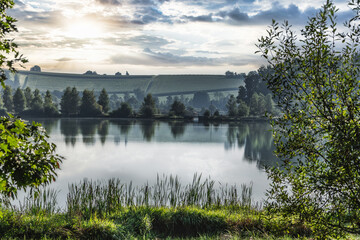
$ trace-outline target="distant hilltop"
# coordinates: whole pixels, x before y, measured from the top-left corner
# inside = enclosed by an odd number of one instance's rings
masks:
[[[62,91],[67,87],[76,87],[80,92],[85,89],[97,91],[101,91],[104,87],[108,93],[123,94],[128,93],[132,93],[139,90],[145,93],[150,93],[156,96],[164,96],[192,94],[199,91],[214,92],[237,92],[240,85],[244,85],[244,78],[240,75],[231,76],[227,75],[119,75],[77,74],[59,73],[35,71],[19,71],[15,74],[7,73],[8,80],[5,83],[15,88],[19,87],[22,88],[30,87],[32,89],[38,89],[42,92],[47,90],[54,91]]]

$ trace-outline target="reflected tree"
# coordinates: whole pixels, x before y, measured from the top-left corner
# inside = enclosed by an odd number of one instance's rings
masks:
[[[100,136],[100,140],[103,146],[105,144],[107,135],[109,134],[109,121],[107,120],[103,120],[99,123],[98,128],[98,135]]]
[[[168,123],[170,127],[171,133],[174,139],[177,139],[175,138],[180,137],[185,134],[184,133],[186,129],[186,123],[182,121],[172,121]]]
[[[269,124],[259,123],[250,123],[249,126],[249,134],[247,135],[245,147],[245,159],[250,162],[256,162],[258,167],[262,169],[265,167],[274,166],[276,165],[277,159],[273,152],[275,149],[273,142],[273,138],[272,133],[270,130],[271,128]]]
[[[66,145],[72,144],[70,145],[75,146],[76,142],[76,138],[79,133],[79,130],[80,128],[78,120],[74,119],[61,119],[60,122],[60,130],[62,135],[64,135],[64,140]]]
[[[155,122],[153,121],[144,121],[140,123],[140,128],[142,132],[144,140],[150,142],[155,133]]]
[[[97,119],[90,119],[86,120],[82,120],[80,125],[80,129],[82,136],[84,145],[94,145],[96,141],[94,137],[96,133],[97,128],[99,123],[99,120]]]
[[[230,123],[228,126],[227,135],[226,133],[227,140],[225,143],[225,149],[228,150],[236,146],[236,145],[240,148],[244,146],[246,142],[246,139],[249,133],[249,127],[247,123],[241,123],[241,125],[234,123]]]
[[[48,135],[50,135],[52,131],[52,130],[56,130],[56,129],[58,125],[59,119],[43,119],[41,122],[42,125],[45,129]]]

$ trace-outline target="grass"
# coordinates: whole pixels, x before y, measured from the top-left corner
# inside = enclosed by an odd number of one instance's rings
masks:
[[[194,175],[193,181],[183,186],[176,176],[158,176],[156,183],[152,185],[134,186],[130,183],[123,183],[118,179],[111,179],[107,181],[94,181],[84,180],[78,183],[69,185],[69,190],[65,209],[60,210],[57,206],[57,191],[51,190],[43,190],[36,194],[31,194],[27,197],[16,207],[7,199],[3,199],[0,209],[0,236],[4,239],[279,239],[293,239],[299,237],[306,238],[312,235],[310,228],[301,224],[295,219],[285,219],[280,216],[270,216],[257,204],[251,202],[252,186],[229,186],[215,187],[215,182],[209,178],[203,180],[201,175]]]
[[[149,91],[154,94],[173,93],[180,92],[189,92],[211,90],[231,88],[237,89],[243,83],[243,79],[231,78],[226,78],[225,75],[159,75],[155,77],[151,87]]]
[[[226,78],[225,75],[156,75],[158,76],[146,75],[114,76],[108,75],[99,75],[95,76],[91,75],[74,74],[48,73],[42,72],[40,73],[21,71],[17,74],[20,76],[21,82],[23,88],[29,87],[32,89],[38,89],[43,92],[47,90],[54,91],[54,90],[63,91],[67,86],[76,87],[78,91],[82,91],[85,89],[99,91],[104,88],[110,93],[116,92],[118,93],[133,92],[136,88],[144,91],[148,90],[148,93],[157,94],[177,93],[181,94],[185,94],[185,92],[204,91],[208,90],[211,91],[232,88],[237,92],[237,88],[243,83],[243,79],[230,78]]]

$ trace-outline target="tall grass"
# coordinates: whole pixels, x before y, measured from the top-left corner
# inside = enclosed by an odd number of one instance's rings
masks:
[[[194,174],[192,182],[184,185],[180,181],[178,176],[157,175],[156,181],[153,185],[145,184],[141,186],[134,186],[132,182],[127,183],[121,182],[120,178],[112,178],[108,180],[96,181],[85,179],[77,183],[68,184],[68,193],[65,208],[61,210],[71,216],[81,216],[89,220],[91,216],[104,217],[124,208],[139,206],[152,207],[169,207],[173,208],[190,206],[202,208],[219,207],[243,207],[248,208],[255,207],[251,200],[252,194],[252,185],[241,184],[240,187],[218,184],[213,180],[210,177],[203,179],[201,174]],[[6,208],[31,215],[46,214],[50,215],[61,211],[58,206],[57,199],[58,191],[51,189],[43,189],[30,194],[17,204],[13,204],[7,199],[2,199],[2,206]]]
[[[35,190],[31,189],[30,193],[25,196],[23,200],[19,200],[17,204],[12,199],[2,196],[0,199],[0,207],[25,214],[34,215],[41,215],[43,214],[50,215],[61,212],[60,206],[59,208],[57,199],[59,191],[57,190],[43,188],[45,189],[41,189]]]
[[[251,207],[252,185],[248,186],[243,183],[239,188],[235,186],[221,185],[215,188],[215,181],[208,178],[202,180],[202,175],[195,174],[191,183],[182,186],[178,176],[158,176],[155,184],[151,186],[147,183],[142,186],[133,186],[132,182],[128,183],[123,183],[118,179],[112,178],[107,181],[94,181],[85,179],[76,184],[69,185],[69,192],[67,196],[66,209],[70,215],[81,215],[85,217],[89,217],[94,214],[101,216],[114,212],[120,208],[136,206],[169,207],[176,207],[193,206],[203,208],[207,207],[226,206],[232,206]]]

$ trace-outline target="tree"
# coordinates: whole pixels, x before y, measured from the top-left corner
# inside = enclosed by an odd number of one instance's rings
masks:
[[[42,113],[44,108],[43,104],[43,100],[39,90],[37,89],[35,89],[34,93],[34,97],[31,103],[31,110],[36,113]]]
[[[262,116],[265,114],[266,108],[265,97],[261,94],[262,93],[258,94],[255,92],[252,96],[250,100],[249,106],[250,108],[250,114],[256,116]]]
[[[43,184],[47,184],[54,180],[57,175],[55,171],[59,168],[62,158],[55,154],[56,146],[48,142],[48,137],[40,124],[29,124],[19,119],[1,117],[0,122],[0,127],[1,131],[0,136],[1,141],[0,148],[0,193],[14,197],[19,189],[24,189],[27,187],[37,187]],[[17,51],[17,45],[13,42],[13,38],[9,39],[5,38],[6,34],[18,31],[14,24],[16,20],[6,14],[6,10],[13,7],[14,3],[12,0],[2,0],[0,3],[0,26],[0,81],[3,87],[5,87],[4,82],[6,80],[5,69],[15,73],[14,65],[17,63],[25,63],[26,59]]]
[[[30,71],[41,72],[41,70],[40,66],[36,65],[32,67],[31,66]]]
[[[70,108],[70,114],[76,115],[79,114],[80,108],[79,110],[80,104],[80,98],[79,93],[76,88],[77,87],[73,87],[71,91],[70,100],[71,103]]]
[[[85,89],[82,96],[80,108],[80,115],[85,116],[91,117],[94,116],[100,116],[101,114],[101,108],[99,104],[96,101],[94,94],[94,92],[89,90]]]
[[[26,101],[26,108],[30,109],[29,108],[31,107],[31,103],[34,97],[30,88],[28,87],[27,87],[24,92],[24,94]]]
[[[12,90],[10,86],[6,86],[3,93],[3,100],[4,106],[7,110],[8,112],[12,112],[13,110],[13,103]]]
[[[119,108],[111,113],[111,116],[114,117],[127,118],[132,116],[132,110],[131,106],[127,103],[126,102],[122,102],[120,108]]]
[[[246,101],[247,97],[247,92],[245,87],[244,86],[240,86],[238,91],[237,102],[239,103],[241,101]]]
[[[172,112],[177,116],[184,116],[185,112],[185,105],[181,102],[177,100],[176,100],[172,103],[170,111]]]
[[[360,213],[360,149],[359,145],[360,127],[360,99],[359,95],[360,83],[359,46],[360,28],[358,24],[360,5],[359,1],[352,0],[349,5],[354,11],[354,17],[345,23],[344,33],[339,31],[336,27],[336,14],[337,10],[332,1],[328,1],[314,17],[309,18],[307,25],[302,29],[300,43],[287,21],[281,26],[274,20],[267,36],[260,38],[258,48],[273,70],[264,76],[283,113],[280,117],[273,119],[273,125],[277,156],[282,160],[282,168],[273,168],[268,171],[269,177],[272,181],[267,206],[268,211],[281,212],[284,216],[292,215],[311,226],[317,238],[338,237],[348,232],[358,233],[360,229],[359,219]]]
[[[193,99],[193,106],[199,108],[205,107],[209,106],[210,102],[210,98],[208,93],[205,91],[195,92]]]
[[[72,88],[68,87],[65,89],[60,102],[61,109],[61,113],[66,116],[69,115],[70,115],[71,107],[71,89]]]
[[[105,114],[106,113],[108,112],[110,108],[109,107],[109,97],[104,87],[101,92],[97,103],[101,106],[102,106],[102,110]]]
[[[52,96],[49,90],[47,90],[44,99],[44,112],[46,115],[47,116],[55,116],[59,114],[57,108],[53,102]]]
[[[13,101],[14,109],[15,113],[20,113],[25,110],[26,100],[23,91],[19,88],[18,87],[13,97]]]
[[[135,88],[137,89],[134,89],[134,93],[137,100],[139,101],[143,100],[145,96],[145,92],[139,88]]]
[[[209,119],[211,115],[210,111],[207,109],[206,109],[203,114],[204,119]]]
[[[237,114],[237,109],[236,100],[234,96],[235,95],[231,95],[226,105],[226,107],[228,111],[228,115],[232,117],[236,116]]]
[[[272,100],[272,96],[269,92],[265,97],[264,102],[265,100],[265,106],[266,112],[271,114],[272,112],[273,114],[274,108],[274,101]]]
[[[79,94],[76,88],[74,86],[72,89],[69,87],[67,87],[64,92],[60,102],[61,109],[61,113],[66,116],[73,115],[77,115],[79,112],[80,99]]]
[[[241,100],[239,101],[238,110],[238,116],[243,117],[247,117],[249,114],[249,108],[245,102]]]
[[[258,85],[260,78],[259,74],[255,71],[252,71],[248,73],[248,74],[245,78],[244,83],[245,81],[246,95],[246,102],[249,103],[250,103],[250,99],[257,90]]]
[[[140,114],[144,117],[150,118],[153,117],[156,112],[155,102],[151,94],[147,94],[147,96],[145,97],[140,110]]]

